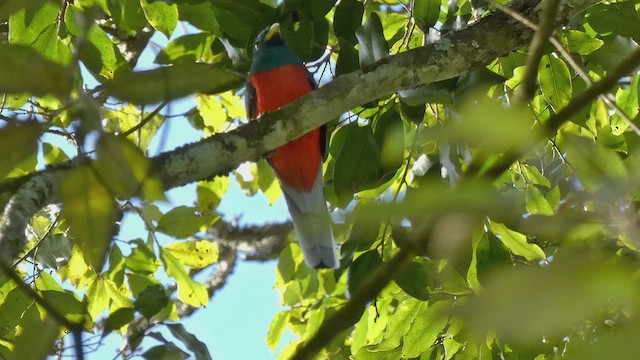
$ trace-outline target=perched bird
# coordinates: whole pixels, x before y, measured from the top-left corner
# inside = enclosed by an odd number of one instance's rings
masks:
[[[308,266],[316,268],[337,268],[339,264],[338,260],[323,188],[323,159],[325,148],[326,127],[322,126],[276,149],[267,160],[277,176],[284,194],[298,240]],[[256,38],[252,63],[246,87],[245,103],[248,116],[251,120],[265,113],[274,111],[315,89],[315,83],[300,58],[284,44],[280,31],[279,24],[275,23],[261,32]]]

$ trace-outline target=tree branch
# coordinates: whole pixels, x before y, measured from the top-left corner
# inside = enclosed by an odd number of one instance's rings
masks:
[[[529,44],[533,34],[531,29],[500,11],[487,16],[468,28],[445,36],[438,42],[386,58],[362,70],[340,76],[325,86],[274,112],[265,115],[258,120],[227,133],[212,136],[204,140],[159,155],[151,159],[155,175],[163,182],[165,190],[218,175],[225,175],[243,161],[256,161],[265,154],[286,143],[360,105],[397,91],[454,77],[485,66],[496,58]],[[0,247],[7,250],[4,256],[11,259],[16,257],[24,238],[23,233],[28,221],[39,208],[56,201],[62,181],[70,165],[65,164],[0,184],[0,200],[8,193],[14,193],[27,182],[47,185],[30,188],[34,193],[28,208],[17,206],[17,201],[11,201],[5,209],[5,215],[0,226]],[[535,7],[539,0],[520,0],[511,5],[514,10],[528,17],[537,18]],[[568,18],[568,8],[558,15],[558,21],[563,22]],[[10,226],[12,232],[8,235],[1,233]]]

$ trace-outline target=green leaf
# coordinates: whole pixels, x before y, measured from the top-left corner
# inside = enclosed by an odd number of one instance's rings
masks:
[[[166,343],[168,344],[155,346],[151,348],[145,352],[141,355],[144,359],[153,360],[161,359],[164,360],[182,360],[190,358],[188,354],[181,350],[176,346],[170,343]]]
[[[136,245],[129,255],[125,257],[125,266],[131,271],[142,274],[153,274],[158,268],[161,265],[152,250],[141,239],[137,239],[130,242]]]
[[[147,71],[123,73],[106,83],[105,87],[110,95],[122,100],[138,104],[152,104],[184,97],[196,93],[215,94],[241,86],[244,80],[241,76],[218,65],[212,65],[200,63],[185,63]]]
[[[101,270],[115,230],[116,214],[116,208],[113,197],[98,178],[90,165],[80,165],[69,170],[66,178],[62,185],[61,192],[63,202],[62,209],[62,214],[69,224],[70,233],[82,250],[88,262],[97,271]]]
[[[639,99],[640,75],[631,76],[631,82],[627,88],[620,88],[616,93],[616,103],[620,108],[629,118],[634,119],[640,111]],[[629,123],[625,120],[616,112],[611,118],[611,127],[613,135],[621,135],[628,129]]]
[[[5,290],[6,292],[1,295],[0,302],[0,319],[2,326],[1,330],[3,337],[8,333],[15,334],[16,326],[20,323],[22,314],[27,310],[30,305],[30,298],[24,291],[16,287]]]
[[[85,294],[87,301],[87,311],[90,315],[94,321],[97,320],[99,315],[100,315],[108,308],[110,299],[109,299],[104,282],[99,278],[95,278],[88,286]]]
[[[218,258],[218,247],[210,241],[204,240],[193,241],[175,242],[163,247],[163,250],[172,254],[177,259],[187,266],[197,269],[203,268],[216,262]]]
[[[434,26],[438,20],[440,15],[440,9],[441,1],[437,0],[415,0],[413,7],[413,15],[416,21],[421,28],[423,32],[428,32],[428,28]]]
[[[561,40],[563,44],[570,52],[579,54],[580,55],[587,55],[595,51],[601,47],[605,43],[600,39],[594,38],[583,32],[576,30],[564,30],[561,34]]]
[[[169,298],[165,292],[165,288],[159,284],[146,287],[143,291],[141,291],[137,298],[133,303],[134,308],[143,315],[146,319],[150,319],[161,311],[169,302]]]
[[[277,347],[284,332],[286,328],[286,325],[289,320],[290,313],[287,311],[282,311],[277,313],[269,325],[269,329],[266,340],[269,348],[272,352]]]
[[[180,206],[174,208],[160,218],[156,230],[175,237],[178,238],[186,238],[193,235],[198,232],[204,230],[215,222],[219,217],[219,216],[211,212],[199,215],[193,207]]]
[[[448,318],[446,314],[453,304],[451,301],[439,301],[437,302],[430,302],[428,307],[422,306],[419,313],[416,316],[410,328],[403,338],[402,353],[402,358],[414,358],[419,356],[434,346],[441,332],[448,322]]]
[[[40,124],[34,121],[29,121],[22,123],[17,123],[11,122],[0,129],[0,153],[4,154],[0,162],[0,179],[4,178],[9,174],[22,162],[26,159],[35,155],[38,150],[38,140],[41,135],[43,130]]]
[[[526,207],[529,214],[551,216],[555,214],[553,209],[540,190],[534,186],[528,186],[526,190]]]
[[[613,35],[603,38],[604,43],[602,47],[590,55],[590,59],[596,64],[600,65],[601,68],[607,70],[612,69],[618,66],[622,60],[627,58],[632,52],[638,48],[638,44],[632,39],[616,35]]]
[[[158,54],[155,59],[155,63],[162,64],[192,63],[201,60],[210,50],[211,45],[215,38],[215,36],[209,33],[203,32],[202,33],[192,34],[188,34],[177,38],[169,42]]]
[[[211,360],[211,357],[206,345],[189,332],[187,332],[182,324],[167,324],[167,327],[172,334],[178,339],[190,350],[194,353],[196,360]]]
[[[394,280],[398,286],[402,289],[409,295],[419,300],[426,301],[431,297],[428,290],[428,280],[430,275],[425,266],[419,262],[413,261],[409,265],[394,276]]]
[[[342,0],[336,7],[333,22],[333,28],[336,38],[344,38],[351,44],[355,44],[357,40],[355,35],[356,31],[360,26],[362,21],[362,17],[364,13],[364,8],[363,3],[357,0]]]
[[[378,13],[372,12],[363,26],[359,27],[356,32],[359,48],[359,58],[360,66],[363,68],[389,55],[389,47],[384,37],[382,25]]]
[[[216,31],[216,22],[212,7],[210,2],[195,3],[187,3],[179,2],[178,7],[179,19],[187,22],[201,30],[210,32],[212,33]]]
[[[206,288],[203,284],[199,283],[192,279],[182,263],[168,251],[164,251],[161,247],[160,255],[165,267],[165,270],[168,275],[175,279],[178,289],[178,299],[183,302],[194,307],[199,307],[204,306],[209,302],[209,297]]]
[[[529,165],[522,165],[522,171],[523,175],[528,183],[535,185],[540,185],[549,188],[550,186],[550,181],[545,176],[541,174],[537,167]]]
[[[363,253],[355,259],[349,269],[347,280],[349,291],[351,294],[355,294],[359,287],[364,284],[371,274],[382,264],[382,260],[378,252],[375,248],[374,250],[370,250]]]
[[[60,148],[52,144],[43,141],[43,156],[45,160],[46,164],[50,165],[52,164],[69,161],[68,155]]]
[[[22,45],[4,44],[0,44],[0,77],[0,92],[4,93],[15,94],[27,92],[35,96],[42,96],[50,94],[60,97],[64,97],[68,95],[72,88],[72,79],[68,69],[56,63],[47,60],[32,48]]]
[[[312,60],[312,53],[315,46],[313,41],[314,35],[314,29],[312,19],[304,13],[297,13],[296,17],[290,15],[285,20],[281,22],[281,33],[286,45],[294,51],[303,61],[307,62]]]
[[[387,351],[396,349],[401,346],[403,336],[407,333],[415,321],[417,317],[427,309],[428,303],[413,298],[409,298],[398,303],[396,311],[390,316],[385,334],[382,340],[375,348],[376,351]]]
[[[257,0],[220,0],[211,2],[215,17],[224,37],[230,40],[233,45],[243,48],[247,45],[252,46],[253,42],[253,36],[257,35],[257,32],[269,25],[277,21],[278,14],[273,8],[261,3]]]
[[[509,229],[502,224],[495,222],[491,222],[491,227],[493,231],[513,254],[523,257],[530,261],[536,261],[543,260],[547,257],[539,246],[535,244],[528,243],[525,235]]]
[[[128,325],[134,320],[135,310],[129,307],[124,307],[116,310],[110,314],[107,318],[105,322],[104,328],[103,337],[113,331],[117,331],[123,327]]]
[[[608,35],[613,34],[626,37],[638,37],[640,33],[640,16],[635,6],[635,2],[631,1],[622,1],[614,3],[600,3],[590,7],[588,12],[585,17],[588,24],[592,29],[603,35]]]
[[[558,111],[566,105],[570,101],[572,93],[571,79],[571,75],[567,66],[564,61],[551,55],[546,55],[541,58],[538,75],[538,79],[542,93],[545,99],[554,110]]]
[[[343,38],[339,38],[339,49],[338,58],[336,61],[336,76],[337,76],[355,71],[359,69],[359,61],[358,52],[348,40]]]
[[[11,14],[9,18],[9,38],[11,43],[16,44],[32,45],[36,43],[43,37],[45,37],[48,29],[55,29],[57,17],[60,11],[60,4],[53,1],[24,0],[21,7]]]
[[[353,194],[359,191],[375,187],[378,179],[379,158],[378,151],[370,126],[360,126],[356,123],[351,123],[340,128],[338,132],[344,133],[349,140],[343,143],[337,156],[332,177],[336,195],[338,200],[338,206],[344,207],[352,200]],[[341,137],[337,133],[334,137]]]
[[[225,177],[216,177],[212,180],[208,181],[199,181],[196,190],[197,194],[197,209],[201,212],[212,211],[216,209],[229,187],[229,179],[226,175]]]
[[[88,315],[86,312],[84,304],[79,300],[76,297],[72,292],[68,291],[48,290],[40,291],[40,293],[43,299],[70,321],[74,323],[84,324],[86,326],[91,326],[91,319],[88,319]],[[43,288],[39,289],[43,290]]]
[[[168,38],[170,38],[178,22],[178,6],[174,3],[169,3],[162,1],[139,0],[145,16],[153,28],[161,32]]]
[[[69,5],[65,13],[65,22],[70,33],[77,39],[83,39],[78,50],[78,54],[82,62],[87,68],[99,81],[110,80],[121,73],[123,73],[128,69],[128,65],[124,57],[116,45],[106,33],[99,27],[95,25],[89,27],[88,32],[78,23],[78,19],[83,19],[83,21],[91,21],[90,16],[74,5]]]

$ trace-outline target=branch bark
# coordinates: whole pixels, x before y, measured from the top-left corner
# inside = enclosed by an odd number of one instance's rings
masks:
[[[463,30],[445,35],[438,42],[386,58],[362,70],[341,76],[325,86],[274,112],[265,115],[258,120],[227,133],[217,135],[157,156],[150,159],[153,166],[153,174],[163,182],[165,190],[219,175],[225,175],[243,161],[256,161],[265,154],[286,143],[358,106],[394,92],[454,77],[485,66],[496,58],[523,47],[531,41],[534,31],[500,11],[489,15]],[[72,165],[65,164],[0,184],[0,199],[7,199],[8,193],[12,197],[6,205],[0,229],[0,247],[4,249],[4,258],[14,259],[22,247],[24,240],[24,230],[29,220],[37,210],[48,204],[59,201],[58,193],[66,173]],[[537,18],[538,0],[519,0],[510,5],[514,10],[528,17]],[[563,9],[558,16],[559,21],[566,21],[569,10]],[[23,198],[30,199],[29,206],[19,206]]]

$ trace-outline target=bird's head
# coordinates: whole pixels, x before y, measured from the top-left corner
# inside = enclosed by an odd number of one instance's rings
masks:
[[[302,60],[290,49],[285,44],[280,31],[280,23],[275,23],[260,32],[256,38],[254,43],[253,62],[250,72],[255,73],[263,71],[267,71],[280,66],[295,64],[303,64]]]

